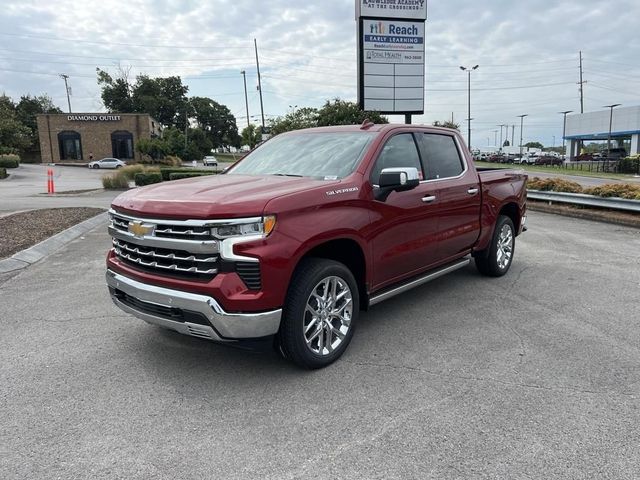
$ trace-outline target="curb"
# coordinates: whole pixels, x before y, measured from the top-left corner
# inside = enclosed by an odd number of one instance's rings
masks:
[[[73,226],[31,247],[21,251],[8,258],[0,261],[0,274],[12,272],[23,269],[53,253],[90,230],[107,222],[108,216],[108,212],[104,212]]]

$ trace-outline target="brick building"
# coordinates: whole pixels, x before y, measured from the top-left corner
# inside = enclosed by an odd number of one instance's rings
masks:
[[[110,157],[126,160],[141,160],[141,154],[135,151],[135,143],[141,138],[151,138],[161,136],[162,132],[162,126],[147,114],[73,113],[75,114],[43,114],[37,115],[37,122],[40,142],[42,163],[69,162],[90,162],[90,155],[95,160]]]

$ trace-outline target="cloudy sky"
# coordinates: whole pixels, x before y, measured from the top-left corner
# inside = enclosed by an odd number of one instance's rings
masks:
[[[296,1],[292,0],[207,0],[117,0],[57,1],[0,0],[0,90],[17,100],[23,94],[48,94],[64,110],[67,106],[61,72],[70,75],[72,109],[77,112],[104,111],[95,77],[96,66],[114,73],[118,65],[131,68],[131,74],[144,73],[153,76],[180,75],[189,87],[189,95],[208,96],[228,106],[236,116],[240,127],[246,124],[241,69],[247,72],[250,116],[257,124],[260,111],[253,42],[257,38],[262,72],[265,115],[269,118],[303,106],[320,106],[328,98],[356,99],[356,29],[353,0]],[[426,90],[425,115],[414,118],[414,124],[454,118],[460,124],[467,118],[466,76],[458,65],[481,65],[472,75],[472,107],[474,146],[493,144],[499,124],[520,125],[517,115],[526,114],[524,140],[538,140],[547,145],[561,144],[562,110],[580,111],[578,88],[578,51],[584,51],[585,111],[598,110],[609,103],[640,105],[640,36],[636,19],[640,18],[640,4],[637,0],[579,1],[448,0],[430,2],[426,33]],[[403,117],[391,117],[391,122],[402,122]]]

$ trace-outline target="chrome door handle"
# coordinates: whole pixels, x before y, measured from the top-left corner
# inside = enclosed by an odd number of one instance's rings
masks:
[[[435,201],[436,200],[436,196],[426,196],[422,198],[422,202],[427,203],[431,203]]]
[[[479,191],[479,189],[477,188],[469,188],[467,192],[468,194],[473,195],[477,194]]]

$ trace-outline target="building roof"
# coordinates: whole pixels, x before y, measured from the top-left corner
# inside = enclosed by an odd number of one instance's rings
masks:
[[[567,115],[566,131],[565,138],[569,139],[592,140],[600,140],[607,139],[609,134],[609,125],[610,119],[612,120],[611,129],[611,137],[629,136],[635,134],[640,134],[640,106],[633,106],[631,107],[618,107],[613,109],[613,116],[609,109],[581,114]]]

